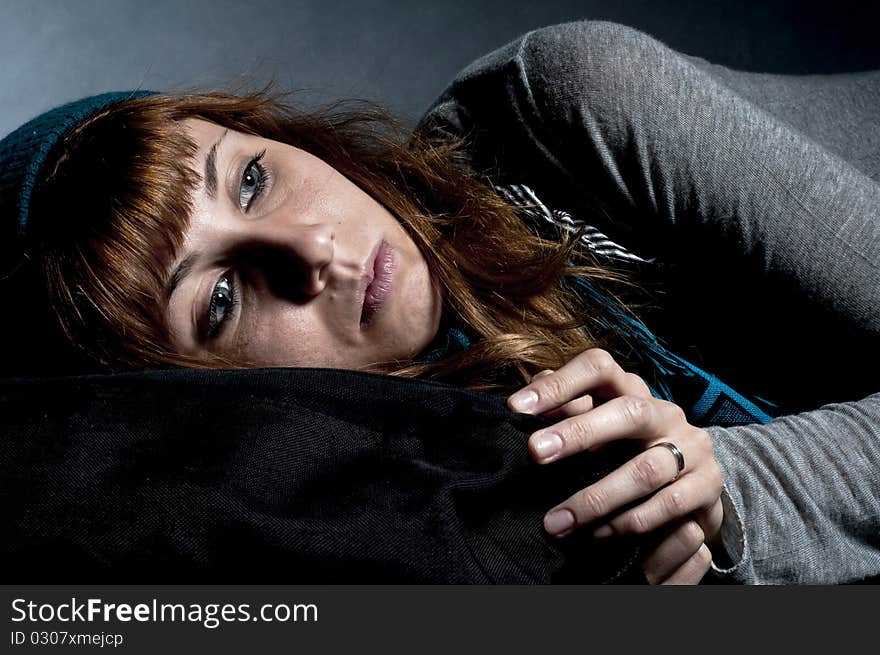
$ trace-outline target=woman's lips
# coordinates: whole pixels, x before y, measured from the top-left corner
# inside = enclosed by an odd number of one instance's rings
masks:
[[[371,324],[390,298],[394,285],[394,279],[397,268],[397,263],[394,250],[383,240],[380,245],[373,263],[373,278],[365,290],[361,321],[361,326],[365,327]]]

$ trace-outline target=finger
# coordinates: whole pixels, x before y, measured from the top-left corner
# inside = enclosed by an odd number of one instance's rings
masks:
[[[703,530],[706,537],[705,541],[711,548],[714,544],[714,540],[718,538],[723,520],[723,506],[720,497],[721,491],[709,510],[703,510],[695,512],[695,519]]]
[[[550,369],[545,369],[537,373],[532,377],[532,381],[541,377],[554,373],[554,370]]]
[[[571,417],[535,432],[529,437],[529,449],[534,459],[542,464],[622,438],[636,438],[655,440],[666,434],[670,426],[686,423],[686,417],[682,409],[669,401],[632,396],[620,396],[598,406],[588,412]]]
[[[593,402],[592,397],[587,394],[566,403],[560,407],[543,412],[543,416],[554,419],[574,416],[588,411],[593,408]],[[551,369],[544,369],[531,378],[534,380],[554,373],[555,371]]]
[[[649,584],[657,584],[666,579],[683,566],[703,545],[705,538],[704,532],[696,521],[691,519],[683,522],[672,531],[643,562],[643,569]]]
[[[621,395],[634,395],[651,396],[650,390],[641,378],[634,374],[625,372],[608,352],[600,348],[591,348],[581,353],[554,372],[546,375],[537,376],[525,387],[508,398],[508,404],[511,410],[524,413],[537,414],[560,406],[588,392],[595,397],[605,400]]]
[[[542,413],[542,416],[553,419],[571,417],[577,416],[593,409],[594,405],[592,396],[588,395],[584,395],[566,403],[560,407]]]
[[[644,502],[614,518],[594,532],[595,537],[604,537],[616,534],[648,533],[663,525],[677,520],[699,510],[708,508],[717,498],[717,494],[713,496],[714,490],[707,476],[695,473],[681,477],[674,483],[666,487]]]
[[[674,457],[666,449],[652,448],[640,454],[597,482],[574,494],[565,501],[548,512],[544,522],[549,521],[550,525],[556,525],[556,519],[549,516],[558,511],[568,511],[574,519],[573,523],[566,528],[570,531],[576,527],[590,523],[621,508],[626,505],[650,494],[669,483],[678,472],[678,466]]]
[[[668,585],[679,585],[698,584],[702,579],[710,568],[712,556],[707,546],[704,543],[699,549],[687,562],[663,581],[659,584]]]

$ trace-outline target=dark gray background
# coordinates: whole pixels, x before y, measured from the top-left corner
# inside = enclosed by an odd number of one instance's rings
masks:
[[[822,3],[791,0],[716,2],[709,0],[529,0],[438,1],[414,0],[189,0],[1,0],[0,39],[2,98],[0,102],[0,134],[4,135],[32,116],[62,102],[102,91],[140,87],[160,90],[253,87],[273,77],[284,88],[310,88],[301,101],[307,105],[350,96],[380,101],[410,123],[415,120],[458,70],[475,58],[538,26],[582,18],[613,20],[642,29],[679,50],[739,69],[773,72],[814,73],[880,68],[880,24],[877,3],[848,0]]]

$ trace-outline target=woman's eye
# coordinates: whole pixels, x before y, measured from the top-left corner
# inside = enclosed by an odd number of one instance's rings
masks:
[[[230,281],[229,276],[225,273],[217,282],[212,291],[208,314],[208,336],[212,338],[217,336],[224,323],[233,315],[235,306],[239,303],[234,285]]]
[[[269,175],[267,170],[259,161],[265,156],[265,150],[252,159],[245,168],[242,176],[239,193],[239,203],[242,210],[248,211],[253,202],[260,196],[267,186]]]

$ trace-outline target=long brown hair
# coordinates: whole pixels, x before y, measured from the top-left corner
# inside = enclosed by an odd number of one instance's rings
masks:
[[[172,352],[161,293],[166,272],[181,246],[199,176],[190,165],[198,147],[181,128],[181,120],[195,116],[234,130],[290,144],[319,157],[360,186],[397,217],[423,253],[444,297],[444,311],[456,313],[480,338],[471,347],[433,363],[406,361],[375,362],[365,371],[431,379],[479,390],[510,389],[527,382],[539,369],[557,368],[588,347],[604,347],[632,369],[631,348],[614,333],[596,334],[596,318],[605,308],[586,306],[561,284],[563,276],[586,276],[634,316],[635,302],[625,303],[616,288],[628,293],[639,288],[628,272],[601,265],[579,246],[579,233],[560,231],[557,239],[542,238],[526,225],[517,207],[498,195],[487,178],[467,173],[460,164],[467,159],[467,140],[435,142],[418,135],[375,103],[351,99],[308,111],[289,101],[290,92],[273,91],[273,84],[254,92],[184,92],[131,99],[100,111],[63,137],[54,149],[35,189],[31,219],[39,236],[41,271],[56,321],[69,346],[104,371],[178,367],[242,367],[249,363],[220,358],[194,359]]]

